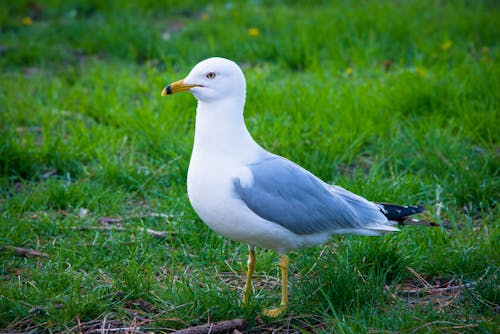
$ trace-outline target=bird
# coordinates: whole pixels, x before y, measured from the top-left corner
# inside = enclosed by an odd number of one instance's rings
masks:
[[[396,224],[408,221],[409,216],[424,211],[423,206],[409,206],[372,202],[337,185],[328,184],[304,168],[285,158],[267,151],[254,140],[246,127],[244,116],[246,93],[246,81],[243,71],[235,62],[221,57],[211,57],[196,64],[185,78],[167,85],[161,92],[162,96],[188,91],[197,99],[194,142],[187,175],[187,194],[192,207],[204,223],[217,233],[232,240],[249,244],[246,278],[242,303],[248,305],[252,292],[252,281],[256,262],[255,247],[275,250],[280,256],[279,266],[281,273],[281,301],[278,307],[264,310],[263,314],[270,317],[277,317],[285,313],[289,306],[288,281],[289,251],[321,244],[328,242],[334,234],[348,234],[372,236],[400,231]]]

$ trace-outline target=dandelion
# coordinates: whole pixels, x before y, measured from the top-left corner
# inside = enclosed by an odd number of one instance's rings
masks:
[[[345,69],[345,74],[346,76],[350,76],[353,72],[353,69],[350,67],[349,67]]]
[[[415,73],[418,75],[416,76],[423,77],[425,76],[425,72],[424,69],[418,66],[415,69]]]
[[[256,37],[259,36],[260,32],[258,28],[253,27],[253,28],[248,29],[248,35],[252,37]]]
[[[28,26],[32,24],[32,19],[29,17],[25,17],[22,19],[22,23],[24,26]]]
[[[207,13],[203,13],[201,17],[201,20],[204,21],[208,21],[208,20],[210,17],[211,16]]]
[[[443,51],[447,51],[448,50],[452,47],[453,43],[449,40],[446,40],[442,45],[441,43],[441,48]]]

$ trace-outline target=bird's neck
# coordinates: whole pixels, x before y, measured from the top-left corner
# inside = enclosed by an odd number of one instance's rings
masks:
[[[258,151],[260,147],[252,138],[246,127],[243,115],[244,100],[226,99],[226,100],[214,102],[199,102],[197,108],[193,154],[200,154],[203,152],[214,157],[220,154],[227,155],[233,155],[250,154],[254,151]]]

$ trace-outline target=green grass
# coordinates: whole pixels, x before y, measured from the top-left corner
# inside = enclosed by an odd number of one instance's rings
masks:
[[[140,322],[143,331],[162,331],[238,317],[247,318],[249,332],[268,329],[345,333],[376,332],[493,332],[499,325],[499,183],[500,69],[498,65],[500,12],[496,1],[358,1],[320,2],[305,6],[293,1],[216,2],[199,7],[196,1],[165,1],[48,1],[0,1],[0,327],[7,331],[60,331],[106,319],[117,328]],[[162,99],[159,92],[168,83],[183,78],[196,62],[213,55],[229,57],[243,66],[248,83],[246,122],[255,139],[269,150],[294,160],[326,181],[338,184],[373,200],[426,205],[425,218],[450,223],[451,229],[407,227],[399,234],[375,238],[340,236],[327,245],[291,253],[290,281],[291,307],[285,318],[260,320],[262,309],[279,303],[277,254],[258,249],[255,295],[248,307],[241,304],[247,248],[212,233],[198,218],[187,201],[185,181],[193,135],[195,101],[188,93]],[[419,290],[425,282],[441,287],[465,285],[469,288],[406,294],[400,288]],[[11,250],[14,245],[46,253],[48,257],[23,257]],[[164,239],[147,234],[142,228],[169,232]],[[96,230],[108,221],[125,230]],[[249,29],[257,27],[259,34],[251,37]],[[22,25],[25,17],[32,17],[31,25]]]

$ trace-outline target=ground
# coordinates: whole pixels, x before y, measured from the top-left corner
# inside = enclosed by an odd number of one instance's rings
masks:
[[[498,65],[500,13],[497,1],[327,1],[306,5],[293,1],[218,1],[200,6],[198,1],[46,1],[0,1],[0,329],[4,332],[166,332],[214,322],[245,318],[247,332],[425,333],[442,332],[492,333],[499,327],[499,221],[498,206],[500,158],[499,141],[500,70]],[[241,303],[248,246],[218,236],[201,222],[188,203],[185,180],[193,138],[195,100],[188,94],[162,98],[160,93],[167,83],[183,78],[195,63],[210,56],[222,56],[240,63],[247,78],[246,124],[257,142],[269,150],[293,160],[322,178],[376,201],[424,205],[427,211],[419,216],[448,227],[407,226],[399,233],[376,238],[348,236],[335,237],[329,244],[290,253],[290,309],[282,318],[268,319],[261,311],[279,303],[278,254],[258,249],[254,294],[248,306]]]

